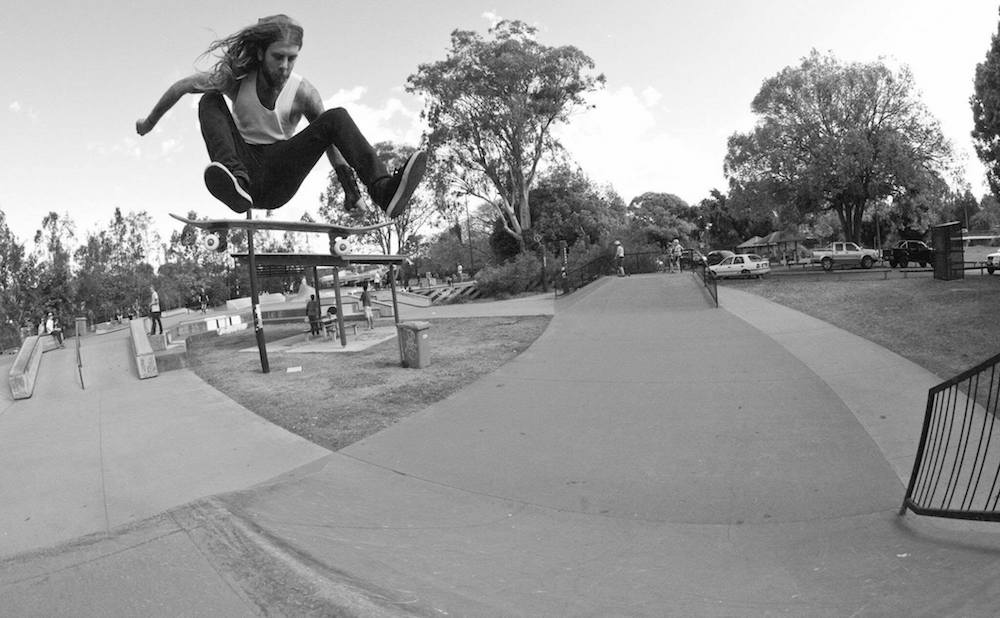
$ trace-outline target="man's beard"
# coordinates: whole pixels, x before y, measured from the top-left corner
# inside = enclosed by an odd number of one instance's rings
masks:
[[[282,89],[288,79],[288,75],[284,75],[277,72],[273,73],[267,70],[266,67],[262,67],[261,73],[265,82],[270,88],[277,89]]]

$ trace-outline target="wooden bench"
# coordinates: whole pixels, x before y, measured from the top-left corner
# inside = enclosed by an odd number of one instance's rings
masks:
[[[34,335],[25,338],[16,356],[9,372],[9,384],[12,395],[15,400],[30,398],[33,393],[43,351],[43,343],[40,336]],[[46,334],[44,338],[50,338]]]

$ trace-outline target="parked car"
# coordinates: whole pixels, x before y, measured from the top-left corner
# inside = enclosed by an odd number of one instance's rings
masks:
[[[711,274],[714,278],[737,277],[760,277],[770,272],[770,264],[768,260],[755,254],[735,254],[725,258],[719,263],[708,267]]]
[[[713,250],[708,253],[706,257],[706,262],[708,266],[718,264],[728,257],[736,255],[734,252],[726,250]]]
[[[835,266],[859,266],[866,269],[872,268],[876,261],[881,259],[879,252],[873,249],[868,249],[851,242],[833,242],[827,248],[813,250],[811,261],[822,265],[823,269],[829,271]]]
[[[890,248],[883,250],[882,258],[887,261],[892,268],[900,267],[905,268],[911,262],[918,262],[922,268],[934,263],[934,250],[921,240],[900,240]]]
[[[987,255],[986,260],[986,266],[988,273],[992,275],[995,271],[1000,270],[1000,251]]]

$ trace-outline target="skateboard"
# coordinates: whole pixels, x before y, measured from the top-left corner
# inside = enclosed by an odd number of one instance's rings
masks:
[[[346,237],[362,234],[393,225],[391,221],[365,226],[347,226],[324,223],[284,221],[276,221],[265,219],[219,219],[193,220],[171,213],[171,217],[185,223],[208,231],[203,240],[203,244],[207,249],[218,252],[226,251],[227,245],[227,232],[232,229],[287,231],[323,233],[329,237],[331,254],[341,256],[349,254],[351,247]]]

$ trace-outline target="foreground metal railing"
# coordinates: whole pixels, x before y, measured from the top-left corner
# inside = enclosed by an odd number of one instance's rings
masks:
[[[1000,521],[1000,424],[996,420],[1000,395],[1000,354],[929,390],[926,411],[919,445],[910,480],[899,514],[904,515],[907,509],[921,515],[988,521]]]
[[[713,299],[716,307],[718,307],[718,293],[717,280],[712,274],[705,264],[693,264],[692,269],[699,278],[700,278],[709,294]]]

